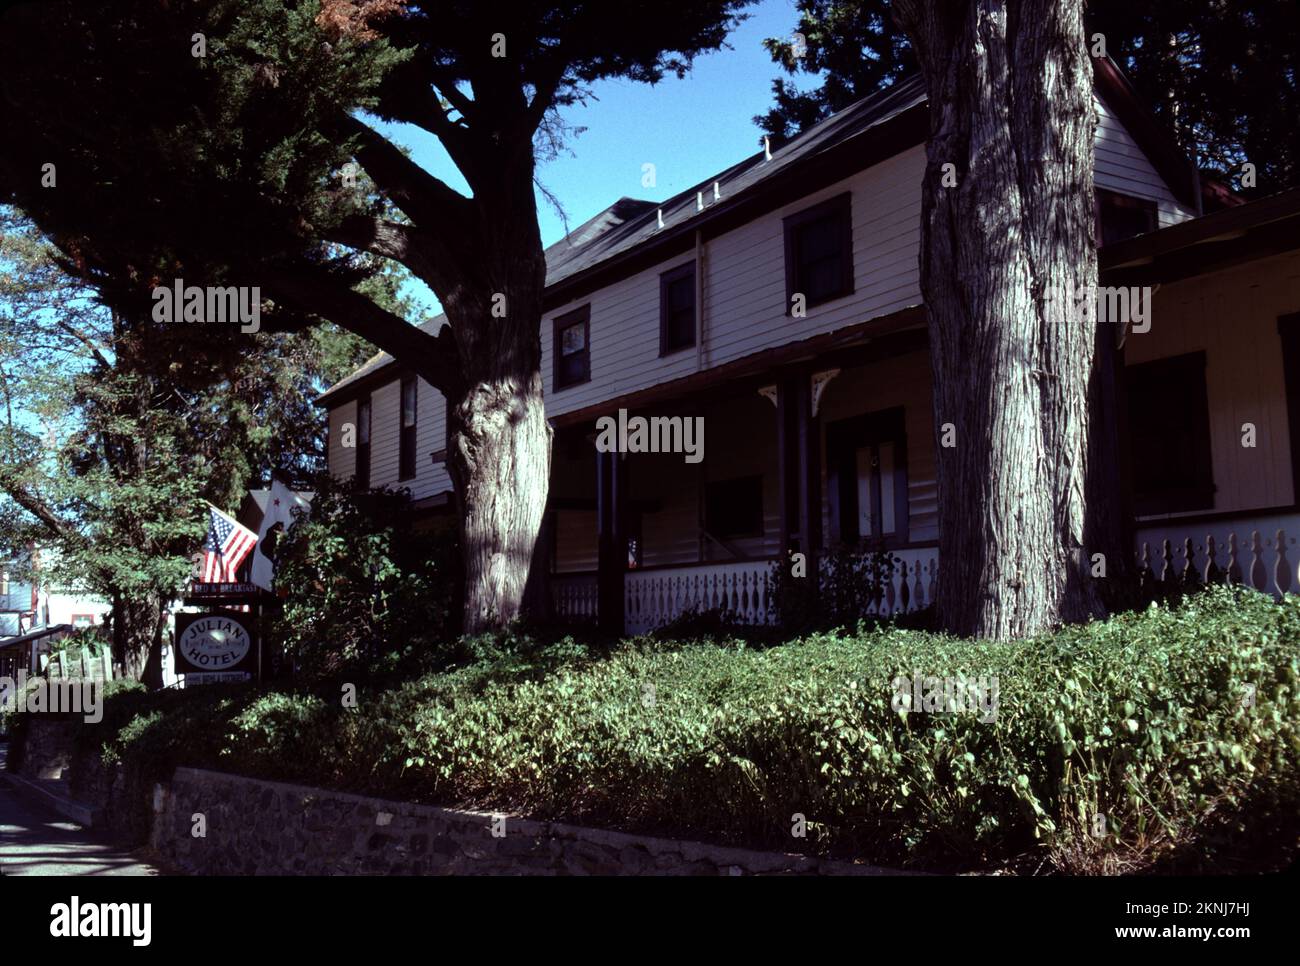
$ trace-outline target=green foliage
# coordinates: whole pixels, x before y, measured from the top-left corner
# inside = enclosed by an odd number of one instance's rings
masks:
[[[1161,607],[1012,644],[976,643],[892,628],[845,636],[814,635],[781,647],[753,650],[737,640],[675,649],[641,640],[596,658],[570,641],[546,649],[521,640],[480,641],[476,663],[385,689],[361,689],[358,709],[342,709],[337,693],[190,692],[186,697],[129,695],[126,708],[110,703],[106,727],[86,731],[114,754],[128,754],[161,770],[185,763],[398,798],[494,809],[764,847],[805,849],[922,867],[988,867],[1020,856],[1072,872],[1145,868],[1191,855],[1200,869],[1229,868],[1265,843],[1282,845],[1267,861],[1285,864],[1295,849],[1300,811],[1300,597],[1276,605],[1262,595],[1219,588],[1190,598],[1174,611]],[[915,673],[996,677],[1000,686],[996,719],[893,710],[894,678]],[[789,836],[794,813],[808,818],[808,839]]]
[[[36,543],[42,550],[43,577],[59,587],[121,602],[113,617],[124,627],[124,652],[116,657],[138,674],[146,651],[158,645],[163,608],[187,579],[207,525],[205,501],[233,510],[248,486],[256,486],[278,468],[297,475],[322,469],[325,456],[325,418],[312,400],[373,350],[360,338],[328,324],[300,333],[211,332],[201,346],[185,331],[156,323],[149,315],[128,316],[97,304],[94,290],[64,270],[59,254],[18,211],[0,208],[0,379],[5,405],[0,422],[0,554],[15,554]],[[403,312],[410,307],[397,295],[400,274],[380,272],[362,282],[371,297]]]
[[[446,657],[458,623],[459,557],[449,529],[427,530],[412,526],[409,492],[382,489],[359,494],[349,486],[322,475],[314,497],[311,514],[295,521],[277,551],[277,585],[288,593],[275,633],[298,670],[312,676],[341,673],[363,668],[371,674],[395,667],[411,667]]]
[[[1088,0],[1086,32],[1090,49],[1097,34],[1104,35],[1107,54],[1124,70],[1143,102],[1203,167],[1238,186],[1242,161],[1256,163],[1258,184],[1244,193],[1266,195],[1300,184],[1300,130],[1293,121],[1300,113],[1300,7],[1292,0],[1254,0],[1242,4],[1185,3],[1180,0],[1136,4],[1128,0]],[[807,50],[798,58],[792,37],[773,38],[764,42],[773,60],[789,76],[817,77],[820,85],[805,91],[784,76],[773,81],[775,107],[753,120],[776,139],[785,139],[915,69],[907,36],[894,24],[889,0],[799,0],[792,32],[802,34]]]
[[[818,563],[808,563],[809,569],[818,572],[794,577],[792,562],[774,561],[768,576],[769,584],[768,611],[775,624],[788,634],[843,627],[854,628],[862,621],[873,622],[886,595],[891,577],[897,565],[897,557],[881,548],[861,550],[838,546],[821,555]]]
[[[772,58],[787,76],[776,78],[772,84],[775,106],[763,115],[756,116],[753,121],[778,142],[797,135],[834,112],[888,84],[892,84],[916,67],[907,38],[894,24],[885,0],[798,0],[798,21],[792,27],[792,36],[767,39],[764,44]],[[818,75],[821,85],[804,91],[790,78],[800,75]]]

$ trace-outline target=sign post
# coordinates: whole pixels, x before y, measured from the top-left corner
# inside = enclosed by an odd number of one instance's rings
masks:
[[[260,630],[266,607],[279,605],[278,599],[252,583],[217,583],[191,582],[184,604],[203,608],[203,613],[177,613],[174,673],[184,676],[185,686],[232,681],[263,680],[263,650]],[[247,612],[232,610],[241,605],[247,605]]]

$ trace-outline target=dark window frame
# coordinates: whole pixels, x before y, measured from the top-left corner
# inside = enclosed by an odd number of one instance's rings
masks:
[[[590,303],[553,319],[553,391],[558,391],[591,382],[591,356]],[[562,351],[561,335],[563,331],[577,324],[584,325],[584,348],[581,353],[583,360],[582,373],[580,377],[563,380]]]
[[[1107,244],[1114,244],[1131,237],[1151,232],[1158,228],[1158,207],[1156,201],[1137,197],[1102,188],[1095,188],[1095,228],[1098,247],[1103,247]],[[1142,211],[1146,217],[1146,227],[1143,231],[1106,241],[1104,237],[1105,222],[1103,214],[1104,203],[1108,203],[1115,207]]]
[[[910,543],[910,511],[908,454],[904,407],[897,407],[838,420],[826,426],[827,471],[830,493],[838,523],[838,538],[842,545],[860,549],[901,547]],[[858,533],[858,500],[857,451],[868,446],[877,446],[890,442],[894,447],[893,491],[894,497],[894,533],[883,534],[883,506],[872,507],[872,536],[864,537]],[[878,480],[873,490],[879,504],[883,488]]]
[[[359,489],[368,490],[370,486],[371,470],[371,444],[373,432],[373,400],[369,394],[358,399],[356,412],[357,430],[355,453],[354,480]],[[365,430],[363,435],[361,415],[364,406],[365,414]]]
[[[704,481],[704,526],[707,533],[718,540],[728,540],[761,538],[766,535],[765,509],[762,474],[748,474],[724,479]],[[754,525],[735,530],[724,531],[717,526],[717,514],[714,500],[725,503],[734,511],[739,504],[734,493],[718,494],[715,488],[737,487],[743,485],[757,485],[757,519]]]
[[[1288,418],[1290,458],[1293,488],[1293,504],[1300,504],[1300,311],[1279,316],[1277,322],[1283,367],[1284,389]]]
[[[845,192],[784,218],[783,227],[786,285],[786,316],[793,316],[792,298],[801,291],[806,297],[805,307],[809,309],[852,294],[855,290],[852,233],[852,212],[851,193]],[[814,297],[807,291],[806,279],[801,276],[803,267],[800,257],[801,232],[813,223],[832,218],[839,220],[840,252],[840,277],[838,287]]]
[[[1126,366],[1125,375],[1131,456],[1134,514],[1139,517],[1214,509],[1213,461],[1208,396],[1207,353],[1202,350]],[[1171,450],[1187,462],[1187,468],[1155,455],[1168,451],[1172,439],[1182,443]],[[1187,422],[1174,426],[1167,417],[1171,414],[1185,414]]]
[[[399,384],[398,417],[399,439],[399,482],[414,479],[417,473],[416,460],[416,448],[418,425],[418,406],[419,402],[418,379],[413,375],[403,377]],[[409,426],[405,425],[406,399],[408,387],[412,395],[412,420]]]
[[[698,325],[699,309],[697,297],[695,262],[691,261],[660,274],[660,333],[659,354],[660,358],[697,346],[698,338]],[[691,307],[691,325],[689,341],[670,345],[669,341],[670,331],[669,327],[670,319],[669,291],[672,286],[684,279],[690,279]]]

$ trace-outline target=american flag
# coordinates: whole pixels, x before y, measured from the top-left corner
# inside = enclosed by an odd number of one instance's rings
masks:
[[[233,582],[237,570],[257,542],[256,534],[216,508],[210,506],[210,523],[204,547],[203,570],[202,581],[207,582]]]

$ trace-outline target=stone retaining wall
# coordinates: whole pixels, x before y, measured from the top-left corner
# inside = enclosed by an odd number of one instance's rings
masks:
[[[96,813],[96,823],[115,837],[134,844],[148,841],[175,870],[197,874],[274,875],[392,874],[397,875],[494,874],[536,875],[597,874],[723,875],[756,874],[847,875],[893,874],[887,870],[793,854],[760,852],[386,800],[189,768],[178,768],[169,783],[147,787],[139,761],[105,763],[92,748],[75,748],[73,723],[56,716],[32,716],[21,737],[23,773],[40,778],[55,770],[70,774],[70,795]],[[201,815],[205,835],[197,837],[195,815]]]
[[[454,874],[578,875],[597,874],[720,875],[763,874],[844,875],[889,874],[886,870],[790,854],[758,852],[398,802],[180,767],[169,785],[154,788],[152,846],[176,869],[199,874],[253,875],[258,874],[374,874],[405,875]],[[205,835],[195,836],[201,814]]]
[[[81,725],[80,719],[74,716],[54,714],[23,714],[23,726],[15,736],[17,772],[28,779],[59,779],[71,764],[76,735]]]

